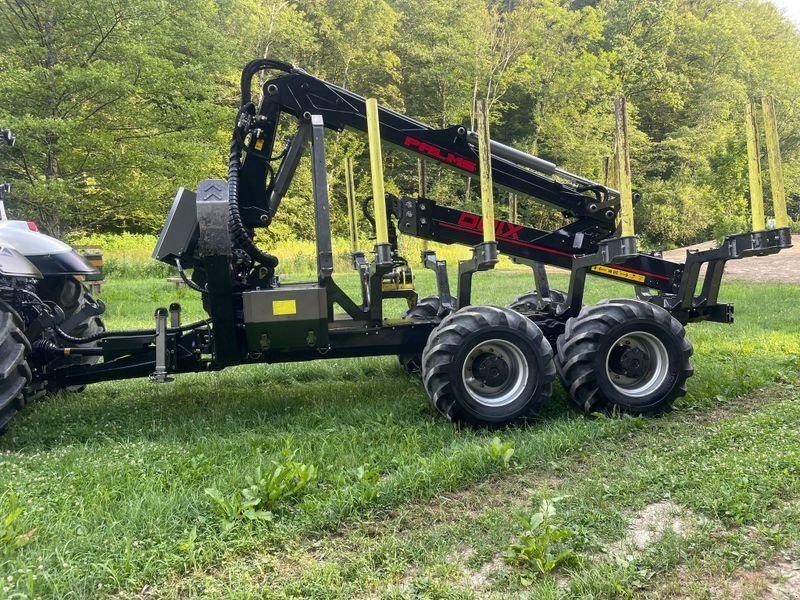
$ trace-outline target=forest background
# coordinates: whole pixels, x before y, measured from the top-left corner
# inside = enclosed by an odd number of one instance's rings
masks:
[[[749,227],[745,123],[745,102],[763,95],[775,96],[790,218],[800,222],[800,31],[773,3],[754,0],[166,0],[0,0],[0,125],[12,128],[19,138],[15,149],[0,148],[0,181],[14,182],[7,208],[14,218],[31,218],[52,235],[159,231],[177,188],[225,174],[229,135],[237,105],[239,71],[249,59],[266,56],[281,59],[436,127],[462,123],[474,129],[476,102],[483,99],[491,109],[493,138],[548,159],[571,171],[598,180],[603,157],[613,152],[613,97],[623,93],[629,104],[634,185],[644,197],[636,208],[636,224],[645,246],[668,247],[714,238]],[[328,134],[328,152],[334,234],[346,236],[343,160],[355,156],[358,197],[371,195],[365,136]],[[313,236],[310,171],[302,167],[269,234],[276,242]],[[454,173],[431,166],[428,196],[449,205],[477,209],[476,187]],[[385,158],[388,190],[410,194],[416,191],[416,161],[391,150]],[[555,224],[559,217],[522,197],[518,205],[521,222]],[[507,194],[497,195],[499,216],[505,215]],[[770,198],[769,178],[764,168],[765,197]]]

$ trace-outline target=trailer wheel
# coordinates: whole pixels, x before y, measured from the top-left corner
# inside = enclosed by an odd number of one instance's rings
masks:
[[[89,337],[105,331],[105,325],[100,315],[104,310],[104,306],[93,298],[86,287],[82,282],[71,276],[45,278],[37,287],[37,292],[42,299],[55,302],[64,311],[65,320],[61,328],[68,334],[75,337]],[[83,364],[91,365],[98,362],[100,357],[96,356],[72,356],[65,358],[59,358],[48,363],[47,370],[52,371],[61,367]],[[69,386],[63,389],[74,392],[82,391],[85,386]],[[78,346],[87,348],[98,347],[99,342],[92,342],[85,344],[78,344]],[[53,394],[59,390],[53,383],[48,383],[48,391]]]
[[[439,297],[434,295],[426,297],[418,301],[416,306],[405,311],[403,315],[403,319],[419,320],[428,320],[436,318],[441,308],[441,301]],[[421,353],[415,354],[403,354],[397,356],[401,367],[409,374],[421,372]]]
[[[515,298],[507,307],[518,311],[528,312],[541,311],[545,309],[554,302],[558,303],[562,303],[566,301],[567,295],[565,292],[559,290],[551,289],[550,294],[551,300],[541,299],[537,290],[532,290]]]
[[[422,369],[424,386],[434,406],[450,420],[470,425],[501,426],[518,419],[533,416],[550,396],[556,372],[551,349],[537,325],[514,310],[493,306],[471,306],[448,315],[432,333],[422,354]]]
[[[690,358],[693,352],[692,344],[686,339],[683,325],[662,308],[644,301],[625,299],[614,299],[583,308],[579,316],[567,320],[565,332],[558,338],[556,364],[562,380],[574,402],[587,412],[606,411],[614,408],[637,415],[654,415],[671,411],[674,400],[686,394],[686,381],[693,373]]]
[[[30,343],[24,334],[22,320],[14,309],[4,302],[0,301],[0,432],[4,430],[12,418],[24,405],[24,392],[31,379],[31,371],[27,362],[31,349]]]

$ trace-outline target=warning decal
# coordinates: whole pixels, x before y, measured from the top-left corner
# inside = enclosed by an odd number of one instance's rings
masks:
[[[616,278],[639,283],[644,283],[646,279],[644,275],[605,265],[598,265],[591,268],[593,272],[601,273]]]
[[[273,316],[291,315],[295,315],[297,312],[296,300],[292,299],[287,300],[276,300],[272,302]]]

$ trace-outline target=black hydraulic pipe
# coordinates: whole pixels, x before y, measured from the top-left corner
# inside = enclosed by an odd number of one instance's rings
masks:
[[[61,347],[49,340],[40,339],[35,341],[32,345],[33,354],[41,354],[50,357],[88,356],[101,356],[103,352],[101,348],[93,347],[89,348],[81,347]]]
[[[56,332],[61,339],[74,344],[84,344],[108,338],[134,336],[143,336],[156,335],[156,330],[124,330],[109,332],[102,332],[94,335],[81,338],[72,336],[57,327]],[[189,331],[210,324],[211,320],[203,320],[188,324],[180,327],[167,329],[167,334],[174,334]]]
[[[103,352],[102,348],[92,348],[70,347],[55,348],[57,354],[67,357],[72,356],[102,356]]]
[[[190,288],[203,294],[207,294],[207,290],[206,290],[199,286],[186,275],[181,263],[179,259],[175,258],[175,263],[178,270],[179,274],[186,285]]]

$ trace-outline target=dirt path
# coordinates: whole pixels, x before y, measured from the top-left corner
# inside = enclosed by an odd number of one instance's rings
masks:
[[[800,284],[800,235],[796,234],[792,236],[793,247],[770,256],[758,257],[729,261],[726,266],[726,278],[759,282],[791,283]],[[663,253],[666,259],[684,262],[687,250],[703,250],[715,247],[717,243],[712,241],[670,251]]]

